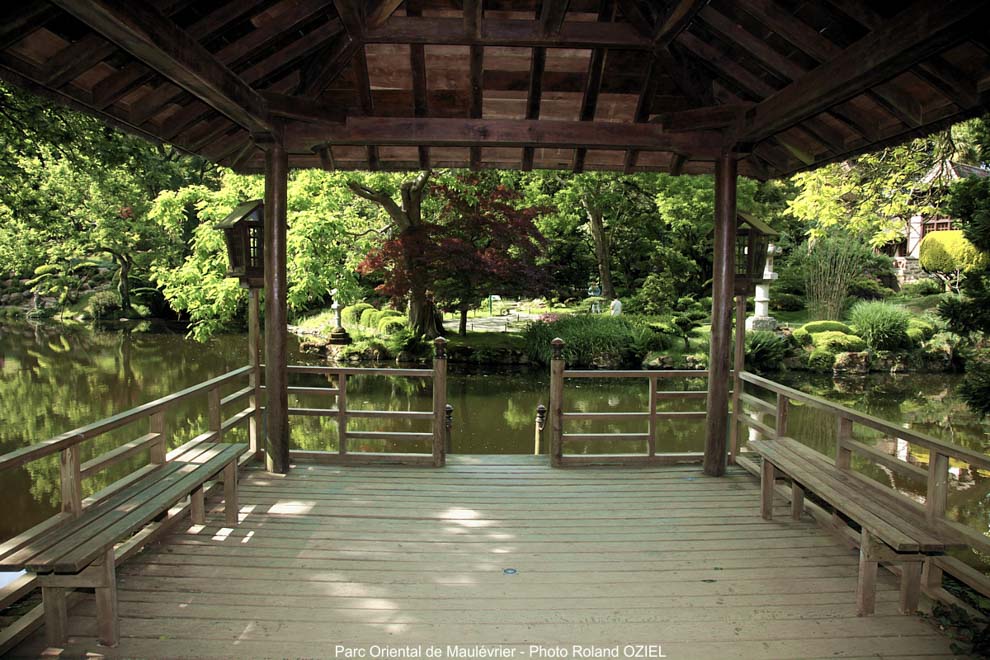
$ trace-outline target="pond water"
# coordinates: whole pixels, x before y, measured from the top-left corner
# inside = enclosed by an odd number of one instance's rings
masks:
[[[245,337],[237,335],[223,336],[199,344],[166,327],[140,332],[131,330],[95,331],[26,325],[0,325],[0,454],[25,446],[203,381],[246,363]],[[781,382],[979,451],[988,449],[990,426],[972,415],[954,394],[960,377],[952,375],[877,376],[841,382],[794,372],[774,377]],[[452,454],[530,453],[534,452],[534,421],[537,404],[547,403],[548,381],[546,370],[460,370],[452,364],[447,397],[455,409],[452,433]],[[0,542],[57,512],[59,504],[58,465],[55,456],[0,475],[0,496],[5,506],[0,518]],[[568,380],[565,409],[575,411],[645,411],[649,403],[646,379],[600,380]],[[375,376],[348,379],[348,405],[352,408],[400,410],[430,410],[430,382]],[[990,521],[990,476],[957,467],[949,514],[985,533]],[[822,413],[796,406],[789,422],[792,434],[831,456],[835,423]],[[302,449],[336,450],[336,421],[329,418],[293,417],[292,445]],[[701,451],[704,445],[702,420],[660,423],[657,452]],[[207,427],[205,396],[176,409],[169,421],[170,446],[178,446]],[[131,426],[84,445],[83,461],[146,432]],[[865,465],[855,467],[906,492],[923,494],[925,486]],[[384,430],[429,431],[429,422],[384,423],[361,419],[348,428]],[[611,422],[568,426],[568,431],[603,432],[644,432],[635,423]],[[577,453],[616,453],[644,451],[636,442],[575,446]],[[382,441],[354,441],[350,450],[429,451],[425,445],[388,445]],[[862,440],[914,460],[912,449],[895,439],[856,436]],[[121,475],[111,470],[84,481],[84,493],[93,493]],[[317,394],[290,398],[290,406],[332,407]],[[663,389],[705,389],[700,378],[666,382]],[[292,340],[289,360],[297,364],[317,364],[319,359],[301,352]],[[703,401],[661,402],[665,410],[699,410]],[[325,378],[316,376],[292,376],[291,385],[327,385]],[[119,469],[125,473],[147,460],[139,455]],[[922,465],[928,458],[923,450],[916,455]]]

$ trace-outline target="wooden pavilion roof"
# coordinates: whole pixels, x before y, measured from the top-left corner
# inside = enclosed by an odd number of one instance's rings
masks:
[[[292,167],[387,170],[441,167],[710,172],[717,154],[729,145],[741,153],[740,174],[761,178],[780,176],[932,131],[986,109],[990,103],[990,3],[986,0],[860,2],[854,0],[162,0],[17,0],[0,9],[0,79],[76,107],[148,139],[166,141],[242,172],[259,172],[264,164],[259,135],[283,132]]]

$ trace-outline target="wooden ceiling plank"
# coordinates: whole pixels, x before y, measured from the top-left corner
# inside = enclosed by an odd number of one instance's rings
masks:
[[[708,4],[709,0],[677,0],[670,7],[668,12],[655,31],[653,36],[654,46],[658,48],[665,48],[676,39],[691,23],[702,9]]]
[[[44,84],[57,89],[73,80],[93,67],[116,51],[116,46],[96,33],[88,33],[78,41],[64,48],[47,62],[47,76]]]
[[[539,120],[542,94],[543,77],[546,63],[546,49],[541,47],[532,49],[529,87],[527,96],[526,115],[527,120]],[[532,171],[535,151],[532,147],[525,147],[523,151],[522,164],[522,171]]]
[[[540,31],[543,36],[551,37],[559,34],[565,18],[570,0],[542,0],[540,18],[539,16]]]
[[[152,7],[120,0],[53,0],[56,4],[148,65],[246,128],[261,131],[269,129],[265,104],[260,95],[215,58],[185,31]]]
[[[341,21],[347,34],[354,40],[359,41],[363,39],[366,29],[366,23],[364,5],[361,0],[333,0],[335,6]]]
[[[297,91],[302,96],[316,97],[331,84],[350,63],[361,46],[360,42],[353,39],[346,33],[340,35],[334,43],[312,62],[303,75],[300,87]]]
[[[565,22],[557,35],[543,35],[538,21],[514,19],[483,19],[481,35],[466,34],[463,18],[434,17],[395,16],[379,27],[366,31],[365,43],[398,44],[420,43],[441,45],[574,48],[585,49],[602,47],[630,50],[653,50],[652,41],[636,31],[632,25],[625,23],[600,24],[596,22],[578,21]]]
[[[657,56],[653,56],[649,60],[640,90],[634,115],[634,122],[641,123],[648,121],[651,113],[652,105],[656,92],[661,70],[660,60]],[[627,174],[632,173],[635,169],[638,157],[638,151],[633,149],[627,149],[624,158],[623,172]]]
[[[484,59],[484,48],[480,46],[470,46],[470,96],[469,117],[474,118],[481,118],[483,113],[483,81]],[[481,147],[472,147],[470,153],[470,169],[475,170],[480,169]]]
[[[987,1],[954,0],[950,2],[917,4],[899,14],[883,26],[854,43],[840,54],[756,106],[742,127],[739,136],[745,142],[757,141],[824,111],[841,102],[868,91],[872,87],[889,80],[918,62],[925,60],[965,38],[973,28],[974,16],[986,9]]]
[[[325,13],[329,4],[328,0],[285,0],[271,9],[281,8],[285,5],[284,10],[272,15],[261,26],[218,50],[215,56],[228,67],[235,67],[245,59],[254,55],[273,41],[295,30],[321,13]],[[331,19],[327,25],[320,28],[324,36],[328,31],[334,34],[344,29],[340,19]]]
[[[428,89],[425,53],[425,46],[421,44],[410,44],[410,64],[413,92],[413,103],[414,117],[429,117],[429,93]],[[480,28],[480,22],[481,0],[465,0],[465,28],[470,32]],[[429,147],[423,146],[418,146],[419,167],[424,170],[430,169],[430,154]],[[420,16],[420,9],[412,3],[407,3],[406,13],[410,16]],[[478,20],[475,26],[468,26],[468,14],[475,15]]]
[[[464,16],[464,31],[467,36],[474,39],[480,39],[482,36],[483,14],[483,0],[464,0],[463,6]],[[413,16],[407,9],[407,15]],[[417,8],[416,16],[420,15]]]
[[[594,49],[591,55],[584,88],[579,116],[579,121],[590,121],[594,120],[602,84],[604,68],[607,53],[606,49]],[[602,0],[599,10],[597,20],[602,23],[611,22],[614,18],[615,7],[612,0]],[[571,166],[572,171],[578,173],[583,171],[587,150],[583,148],[577,148]]]
[[[376,27],[386,22],[398,8],[404,0],[377,0],[377,1],[367,16],[366,23],[369,28]]]
[[[26,0],[8,3],[0,13],[0,49],[5,49],[19,41],[47,23],[58,15],[58,11],[47,2]]]
[[[621,10],[623,15],[628,22],[635,30],[638,33],[649,40],[652,48],[652,43],[655,32],[652,19],[642,12],[635,0],[618,0],[618,5]]]

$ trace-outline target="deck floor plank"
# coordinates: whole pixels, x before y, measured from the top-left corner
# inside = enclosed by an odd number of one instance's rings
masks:
[[[749,475],[733,468],[726,479],[706,479],[695,466],[551,470],[529,457],[503,457],[494,462],[460,456],[447,468],[300,466],[284,478],[251,468],[243,474],[238,527],[227,526],[215,501],[203,526],[185,522],[118,570],[122,642],[113,650],[96,646],[94,604],[86,598],[70,612],[70,641],[59,657],[79,657],[89,652],[108,657],[332,657],[334,645],[498,645],[520,649],[515,658],[528,658],[528,644],[611,646],[630,643],[659,643],[669,658],[951,657],[950,640],[921,618],[897,615],[898,591],[892,575],[880,575],[875,617],[855,616],[856,554],[808,521],[792,522],[780,505],[781,520],[764,522],[759,515],[759,487]],[[35,657],[45,651],[41,630],[16,649],[13,657]]]

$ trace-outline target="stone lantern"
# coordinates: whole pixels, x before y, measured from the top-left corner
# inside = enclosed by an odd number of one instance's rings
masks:
[[[771,240],[780,235],[765,223],[753,216],[745,213],[737,213],[737,220],[738,227],[736,235],[736,256],[735,293],[739,295],[750,295],[758,284],[764,280],[764,274]]]
[[[222,221],[214,227],[223,231],[228,255],[228,277],[237,277],[245,288],[264,288],[264,205],[262,200],[254,200],[239,205]]]

